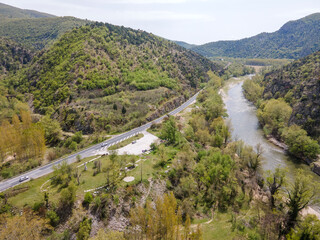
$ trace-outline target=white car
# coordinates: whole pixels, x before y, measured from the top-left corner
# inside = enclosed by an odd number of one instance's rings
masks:
[[[24,177],[20,177],[19,182],[22,182],[28,180],[30,178],[27,176],[22,176]]]
[[[103,143],[102,142],[101,147],[104,147],[108,145],[107,143]]]

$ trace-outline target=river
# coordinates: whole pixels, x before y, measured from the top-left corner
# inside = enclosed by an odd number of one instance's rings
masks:
[[[314,180],[320,182],[320,177],[311,171],[309,166],[298,161],[292,157],[287,155],[282,149],[269,142],[264,136],[256,115],[256,107],[243,96],[242,87],[243,82],[246,77],[239,78],[234,78],[227,81],[226,86],[222,89],[221,94],[227,110],[228,118],[231,123],[232,128],[232,136],[233,140],[243,140],[248,145],[254,147],[259,143],[263,146],[262,163],[262,168],[264,172],[267,170],[273,170],[277,167],[286,168],[288,171],[288,176],[291,182],[294,178],[294,174],[298,168],[303,169],[304,173],[312,176]],[[319,212],[320,208],[316,207],[312,207]]]

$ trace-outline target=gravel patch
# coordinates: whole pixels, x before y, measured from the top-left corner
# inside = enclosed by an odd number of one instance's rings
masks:
[[[131,176],[127,176],[129,177],[125,177],[123,180],[123,181],[128,182],[132,182],[135,178]]]
[[[145,150],[149,150],[151,144],[159,139],[159,138],[152,134],[146,131],[145,131],[141,133],[145,134],[143,135],[145,136],[140,139],[136,140],[134,144],[131,143],[117,150],[117,154],[122,155],[128,154],[129,155],[139,155],[143,153],[142,151]]]

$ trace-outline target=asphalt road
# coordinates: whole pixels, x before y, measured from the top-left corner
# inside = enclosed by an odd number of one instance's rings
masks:
[[[101,148],[102,143],[100,143],[75,153],[66,157],[64,157],[46,165],[40,167],[24,173],[18,176],[0,182],[0,192],[4,191],[10,188],[20,184],[19,179],[23,176],[28,176],[30,180],[32,177],[33,179],[38,178],[53,172],[53,168],[52,167],[59,164],[63,161],[67,161],[68,164],[75,163],[77,155],[81,155],[81,158],[84,158],[92,156]],[[103,142],[107,147],[117,143],[126,139],[143,131],[147,129],[154,123],[160,123],[166,115],[161,117],[141,126],[119,135],[113,137]],[[169,113],[169,115],[174,115],[180,112],[190,105],[195,101],[197,96],[198,96],[199,92],[193,96],[187,101],[180,106]]]

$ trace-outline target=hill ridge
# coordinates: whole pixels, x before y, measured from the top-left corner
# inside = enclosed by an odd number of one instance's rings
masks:
[[[266,32],[263,32],[251,37],[244,38],[239,40],[223,40],[214,42],[210,42],[205,44],[192,47],[190,49],[197,52],[202,55],[208,57],[224,57],[247,58],[279,58],[298,59],[308,55],[320,49],[320,13],[314,13],[305,17],[285,23],[279,30],[270,33]]]

